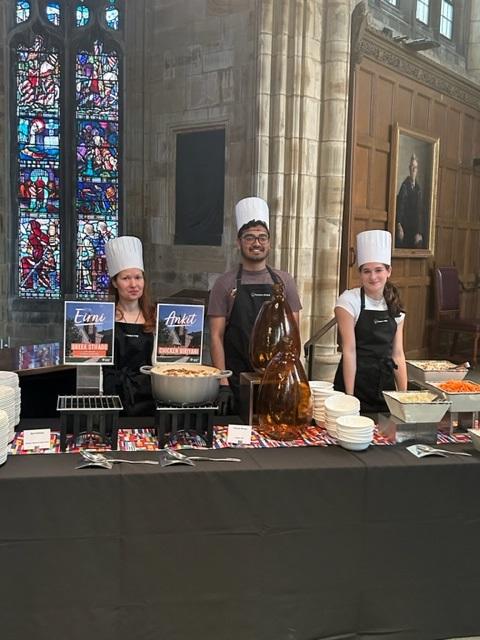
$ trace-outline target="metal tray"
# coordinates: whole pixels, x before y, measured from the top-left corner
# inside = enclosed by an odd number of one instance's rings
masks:
[[[431,389],[436,392],[442,394],[445,398],[451,402],[450,412],[476,412],[480,411],[480,392],[473,392],[455,393],[445,391],[438,386],[440,382],[425,382],[424,386]]]
[[[469,370],[465,367],[458,369],[452,369],[444,371],[439,371],[426,369],[420,366],[423,363],[428,362],[424,360],[407,360],[407,371],[408,379],[414,381],[421,383],[428,382],[440,382],[451,379],[458,380],[463,380]],[[444,360],[437,361],[437,362],[455,367],[455,363]]]

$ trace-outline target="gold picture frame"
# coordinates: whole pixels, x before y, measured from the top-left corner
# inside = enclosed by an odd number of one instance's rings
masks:
[[[435,138],[395,123],[392,128],[392,136],[390,170],[390,189],[388,227],[393,239],[392,256],[397,257],[423,258],[433,255],[434,249],[437,200],[437,188],[440,138]]]

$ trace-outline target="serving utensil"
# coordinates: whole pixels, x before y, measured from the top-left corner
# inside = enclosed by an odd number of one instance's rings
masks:
[[[102,464],[103,463],[109,463],[111,466],[115,463],[142,464],[157,465],[160,463],[158,461],[148,460],[134,460],[114,458],[109,458],[100,453],[95,453],[91,451],[86,450],[82,450],[80,453],[84,459],[90,462]]]
[[[416,446],[418,451],[422,453],[431,454],[435,454],[456,455],[461,456],[472,457],[472,454],[465,452],[459,452],[441,449],[422,444],[417,444]]]
[[[201,461],[222,462],[241,462],[241,458],[229,457],[225,457],[221,458],[204,456],[188,456],[179,452],[174,450],[168,449],[168,455],[179,460]]]

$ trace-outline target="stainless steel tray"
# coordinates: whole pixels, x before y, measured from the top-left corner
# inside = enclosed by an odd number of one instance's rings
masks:
[[[480,392],[469,392],[453,393],[442,390],[439,386],[440,382],[427,382],[423,383],[426,388],[429,388],[443,395],[444,397],[451,402],[450,412],[476,412],[480,411]]]

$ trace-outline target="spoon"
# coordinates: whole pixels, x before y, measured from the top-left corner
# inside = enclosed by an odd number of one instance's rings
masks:
[[[91,462],[98,463],[110,463],[108,464],[118,463],[141,464],[157,465],[160,463],[158,461],[148,460],[133,460],[113,458],[108,458],[100,453],[95,453],[87,450],[83,450],[79,453],[87,460]]]
[[[449,455],[455,455],[471,457],[472,454],[465,452],[459,452],[435,448],[428,445],[417,444],[417,450],[423,453],[441,453]]]
[[[174,450],[168,449],[168,455],[175,458],[180,460],[205,461],[233,462],[241,462],[241,458],[227,457],[221,458],[201,456],[187,456],[179,452]]]

